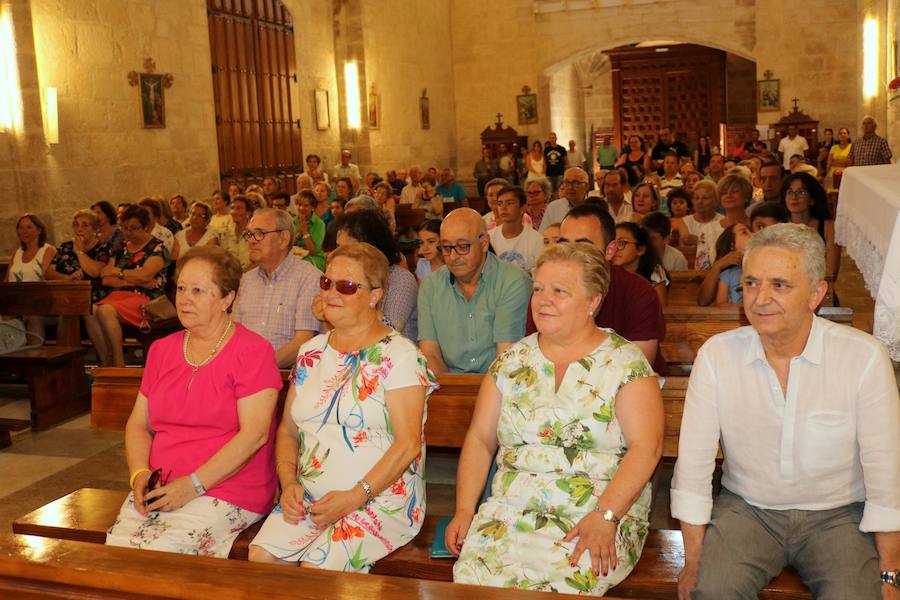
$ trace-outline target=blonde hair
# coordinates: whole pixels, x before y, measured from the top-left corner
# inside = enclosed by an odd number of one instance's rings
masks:
[[[381,288],[384,292],[382,302],[387,292],[389,264],[385,255],[372,245],[365,242],[355,242],[341,245],[328,255],[328,263],[339,257],[347,258],[356,262],[362,267],[368,285],[374,289]]]
[[[694,187],[694,194],[696,195],[697,191],[702,189],[706,189],[712,193],[717,202],[719,198],[718,188],[713,181],[704,179],[702,179],[696,183]]]
[[[578,264],[582,269],[582,282],[589,296],[601,295],[605,297],[609,288],[610,278],[610,269],[609,264],[603,252],[595,245],[582,242],[562,242],[545,248],[538,257],[535,272],[546,263],[564,261],[570,261]]]
[[[94,230],[98,230],[100,225],[98,215],[92,211],[88,209],[79,209],[74,213],[73,218],[73,224],[77,219],[82,218],[86,219]]]
[[[719,197],[724,192],[736,189],[744,201],[745,206],[751,204],[753,193],[753,187],[748,177],[747,177],[730,172],[726,175],[718,182],[718,187]]]

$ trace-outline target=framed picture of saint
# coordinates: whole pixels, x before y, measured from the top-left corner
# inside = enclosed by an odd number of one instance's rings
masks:
[[[538,118],[536,98],[536,94],[525,94],[517,96],[517,102],[518,124],[533,124],[538,123]]]
[[[760,112],[775,111],[780,111],[780,80],[776,79],[762,80],[758,81],[758,93],[757,102],[758,106],[757,110]]]
[[[142,122],[143,128],[165,128],[164,74],[140,74],[139,84]]]

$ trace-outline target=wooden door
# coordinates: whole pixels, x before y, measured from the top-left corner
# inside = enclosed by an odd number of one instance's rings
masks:
[[[725,115],[725,52],[707,47],[686,44],[668,47],[663,53],[656,48],[624,48],[606,51],[612,62],[614,118],[614,143],[626,145],[628,135],[637,134],[645,139],[664,126],[672,127],[681,141],[686,141],[690,132],[708,133],[716,137]]]
[[[293,25],[290,13],[279,0],[207,0],[220,174],[223,188],[228,182],[236,181],[244,187],[270,176],[280,180],[282,190],[294,193],[296,175],[302,172],[303,168]]]

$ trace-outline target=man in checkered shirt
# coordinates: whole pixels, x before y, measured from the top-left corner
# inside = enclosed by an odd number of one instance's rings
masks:
[[[886,164],[890,164],[892,156],[890,148],[886,139],[875,134],[877,122],[873,116],[865,116],[862,121],[863,136],[853,141],[849,156],[850,166],[864,166]]]
[[[256,266],[242,276],[233,316],[234,321],[240,323],[268,340],[276,350],[276,360],[280,368],[292,367],[300,346],[322,330],[322,324],[313,315],[311,309],[312,301],[320,291],[319,280],[322,273],[315,267],[292,253],[293,224],[290,216],[285,210],[266,208],[256,210],[245,232],[250,248],[250,258]]]

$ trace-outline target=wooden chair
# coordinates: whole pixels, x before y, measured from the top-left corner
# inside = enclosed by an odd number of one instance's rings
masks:
[[[36,429],[44,429],[87,410],[91,406],[84,366],[85,349],[81,346],[80,317],[91,314],[91,283],[87,281],[48,281],[34,282],[0,283],[0,314],[20,316],[59,316],[56,345],[12,352],[0,356],[0,371],[24,377],[28,385],[31,414],[30,426]],[[9,429],[21,428],[20,424],[8,423],[0,428],[0,448],[10,444]]]

